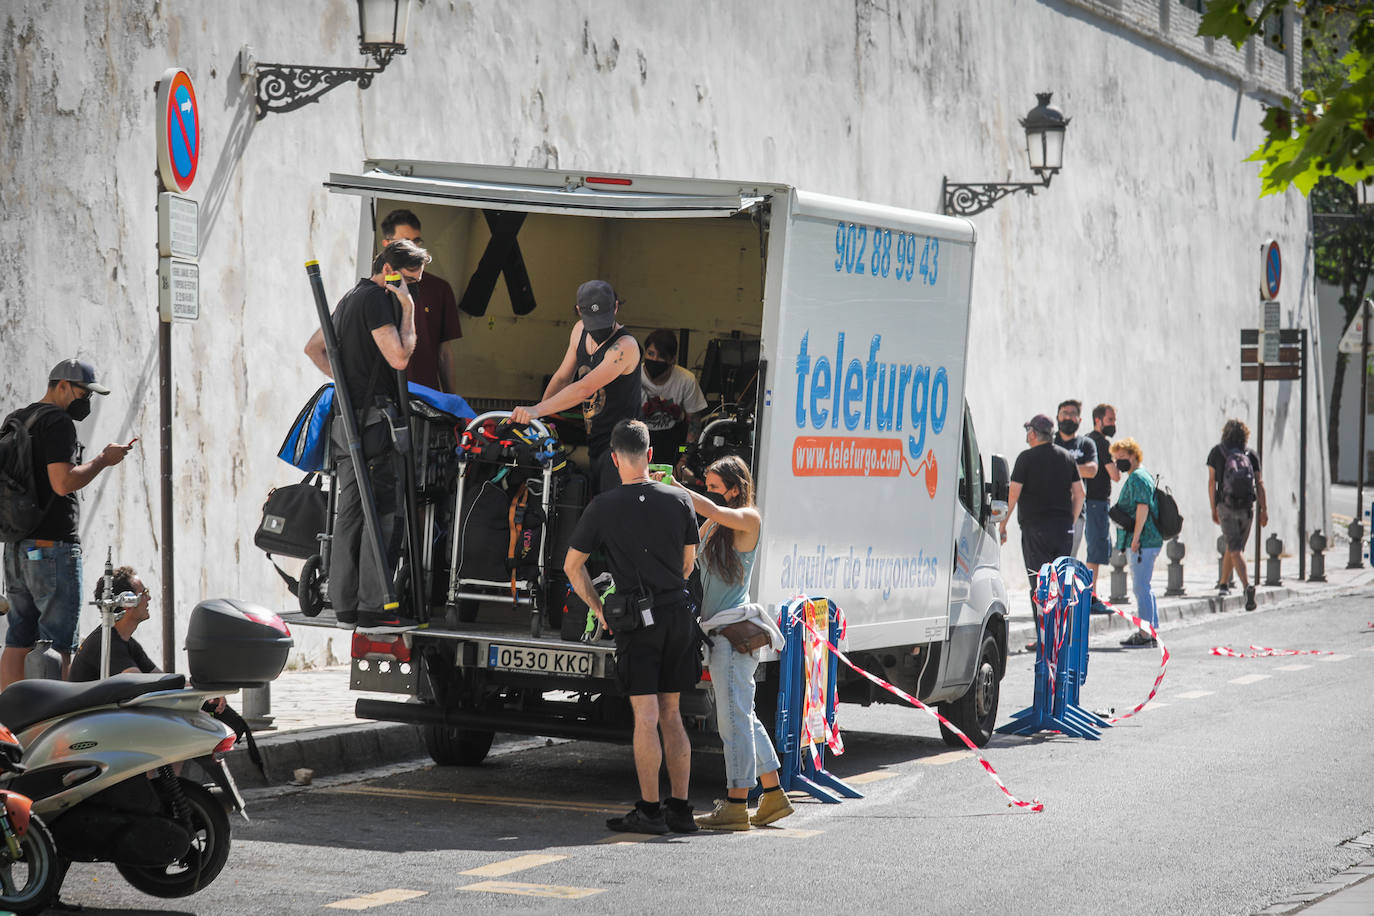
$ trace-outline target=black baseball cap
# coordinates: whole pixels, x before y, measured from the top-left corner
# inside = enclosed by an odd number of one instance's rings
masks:
[[[1048,416],[1041,414],[1037,414],[1029,421],[1023,424],[1024,428],[1034,430],[1043,435],[1051,434],[1055,428],[1054,423]]]
[[[616,295],[610,284],[601,280],[593,280],[582,283],[577,292],[577,309],[586,330],[599,330],[611,327],[615,324]]]
[[[95,371],[91,364],[71,357],[58,363],[52,370],[49,377],[49,382],[66,381],[100,395],[106,395],[110,394],[110,389],[97,383]]]

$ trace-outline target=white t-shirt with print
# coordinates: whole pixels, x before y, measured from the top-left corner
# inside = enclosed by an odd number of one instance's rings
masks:
[[[667,430],[678,424],[686,421],[688,415],[702,411],[707,405],[706,399],[692,371],[674,363],[666,379],[660,384],[650,379],[646,371],[641,370],[643,401],[642,418],[651,431]]]

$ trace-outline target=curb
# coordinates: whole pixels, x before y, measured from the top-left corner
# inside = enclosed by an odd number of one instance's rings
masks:
[[[316,777],[353,773],[385,765],[429,758],[419,726],[361,720],[347,725],[300,729],[282,733],[260,732],[254,734],[268,777],[267,781],[248,757],[246,744],[242,741],[224,757],[240,788],[249,789],[280,785],[292,780],[295,768],[305,767],[313,770]]]
[[[1225,595],[1217,594],[1175,598],[1158,598],[1158,613],[1161,632],[1167,631],[1169,624],[1213,614],[1236,611],[1244,613],[1244,591],[1237,588],[1233,594]],[[1256,593],[1257,611],[1271,605],[1287,601],[1296,597],[1315,597],[1329,590],[1338,590],[1347,586],[1335,583],[1324,583],[1319,588],[1301,589],[1286,585],[1269,587],[1260,586]],[[1031,654],[1034,650],[1025,648],[1026,643],[1036,638],[1035,626],[1028,617],[1009,621],[1008,632],[1008,655]],[[1089,620],[1089,636],[1093,636],[1116,631],[1126,634],[1134,631],[1134,627],[1116,614],[1095,614]],[[1135,604],[1120,605],[1121,610],[1132,614]]]

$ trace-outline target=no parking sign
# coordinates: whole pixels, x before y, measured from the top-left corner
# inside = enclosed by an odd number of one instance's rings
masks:
[[[173,68],[165,72],[159,83],[157,131],[159,172],[164,188],[185,193],[191,187],[197,170],[200,153],[199,113],[194,88],[190,78],[183,69]]]

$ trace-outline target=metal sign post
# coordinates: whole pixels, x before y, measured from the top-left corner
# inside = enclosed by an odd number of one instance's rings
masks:
[[[1300,524],[1305,525],[1306,497],[1305,493],[1306,413],[1305,398],[1306,386],[1306,331],[1302,329],[1277,329],[1272,330],[1246,329],[1241,330],[1241,380],[1257,382],[1259,415],[1254,447],[1263,467],[1263,448],[1266,381],[1299,380],[1303,386],[1303,413],[1300,432],[1302,455],[1300,459],[1300,473],[1303,479],[1300,486]],[[1260,581],[1262,544],[1261,527],[1256,511],[1255,526],[1255,582]]]
[[[171,329],[173,320],[196,320],[199,316],[198,203],[168,191],[186,192],[191,187],[197,171],[201,150],[200,121],[194,86],[185,70],[170,68],[155,85],[158,108],[157,129],[159,261],[159,404],[160,450],[162,653],[162,670],[172,672],[176,664],[175,639],[173,429]]]

